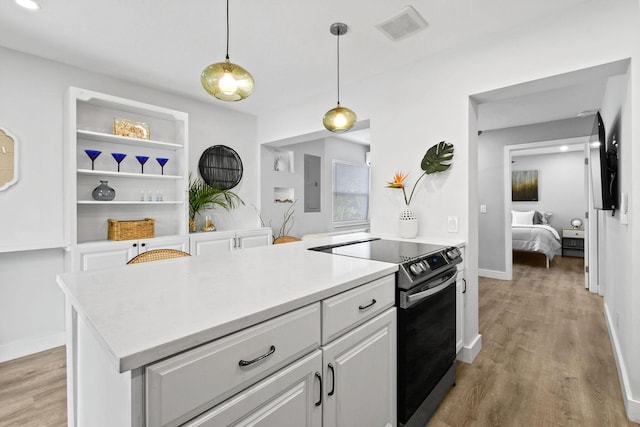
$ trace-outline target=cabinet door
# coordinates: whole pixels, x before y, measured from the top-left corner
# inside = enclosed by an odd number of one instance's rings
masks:
[[[151,239],[144,240],[139,243],[139,254],[150,250],[157,249],[172,249],[181,251],[185,252],[189,252],[189,242],[188,237],[184,236],[177,236],[173,237],[162,237]]]
[[[237,234],[238,243],[237,244],[237,249],[242,249],[254,247],[268,246],[268,245],[272,244],[272,236],[271,229],[261,229],[259,230],[239,231]]]
[[[76,248],[74,252],[73,271],[79,271],[95,270],[97,269],[124,266],[133,257],[138,255],[138,241],[123,241],[121,242],[110,242],[102,244],[89,245],[85,246],[81,245]]]
[[[462,272],[458,272],[458,278],[456,284],[456,354],[461,350],[464,344],[464,313],[466,285],[464,281],[464,277]]]
[[[320,400],[320,374],[322,366],[322,358],[320,350],[312,353],[217,406],[193,420],[187,423],[183,427],[250,426],[261,427],[281,427],[285,426],[308,427],[322,427],[322,405],[315,406]]]
[[[396,426],[396,308],[394,307],[323,347],[324,391],[323,427],[379,427]]]
[[[235,232],[210,232],[190,236],[190,251],[191,255],[213,255],[230,252],[234,249],[235,237]]]

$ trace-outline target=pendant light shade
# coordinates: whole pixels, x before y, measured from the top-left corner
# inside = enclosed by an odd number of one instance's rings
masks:
[[[352,128],[357,120],[356,114],[351,110],[349,108],[343,107],[338,103],[336,107],[328,111],[323,118],[323,123],[326,129],[337,133],[344,132]]]
[[[342,23],[335,23],[330,26],[330,33],[337,36],[337,93],[338,95],[337,106],[326,113],[323,118],[323,124],[326,129],[332,132],[338,133],[347,131],[353,127],[357,120],[356,114],[350,109],[340,105],[340,65],[339,42],[341,35],[345,35],[348,29],[347,25]]]
[[[225,61],[212,64],[206,67],[201,74],[201,82],[204,89],[211,95],[223,101],[237,101],[245,99],[252,93],[254,86],[253,78],[247,70],[240,66],[230,62],[229,55],[229,0],[227,0],[227,51]]]

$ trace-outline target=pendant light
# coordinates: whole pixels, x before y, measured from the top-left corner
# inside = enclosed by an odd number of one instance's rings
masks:
[[[229,59],[229,0],[227,0],[226,5],[227,9],[226,22],[226,57],[225,61],[212,64],[205,68],[201,75],[201,83],[205,90],[211,95],[223,101],[238,101],[247,98],[252,92],[254,86],[254,82],[250,73],[242,67],[236,64],[231,63]]]
[[[333,23],[330,28],[330,32],[337,37],[337,106],[326,113],[323,118],[323,124],[327,130],[337,133],[344,132],[352,128],[357,120],[356,114],[351,109],[340,106],[340,65],[339,40],[341,35],[346,35],[348,28],[347,24],[342,23]]]

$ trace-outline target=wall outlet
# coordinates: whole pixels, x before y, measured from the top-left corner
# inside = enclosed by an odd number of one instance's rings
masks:
[[[458,231],[458,217],[456,216],[449,216],[448,219],[448,232],[453,233],[457,233]]]
[[[480,213],[484,214],[487,213],[487,205],[483,204],[481,205],[480,206]]]

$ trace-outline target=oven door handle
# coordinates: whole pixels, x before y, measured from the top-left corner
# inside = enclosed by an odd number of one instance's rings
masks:
[[[419,300],[421,300],[437,293],[441,291],[456,281],[457,276],[457,272],[453,276],[443,283],[442,284],[428,290],[411,295],[406,298],[406,303],[413,303]]]

